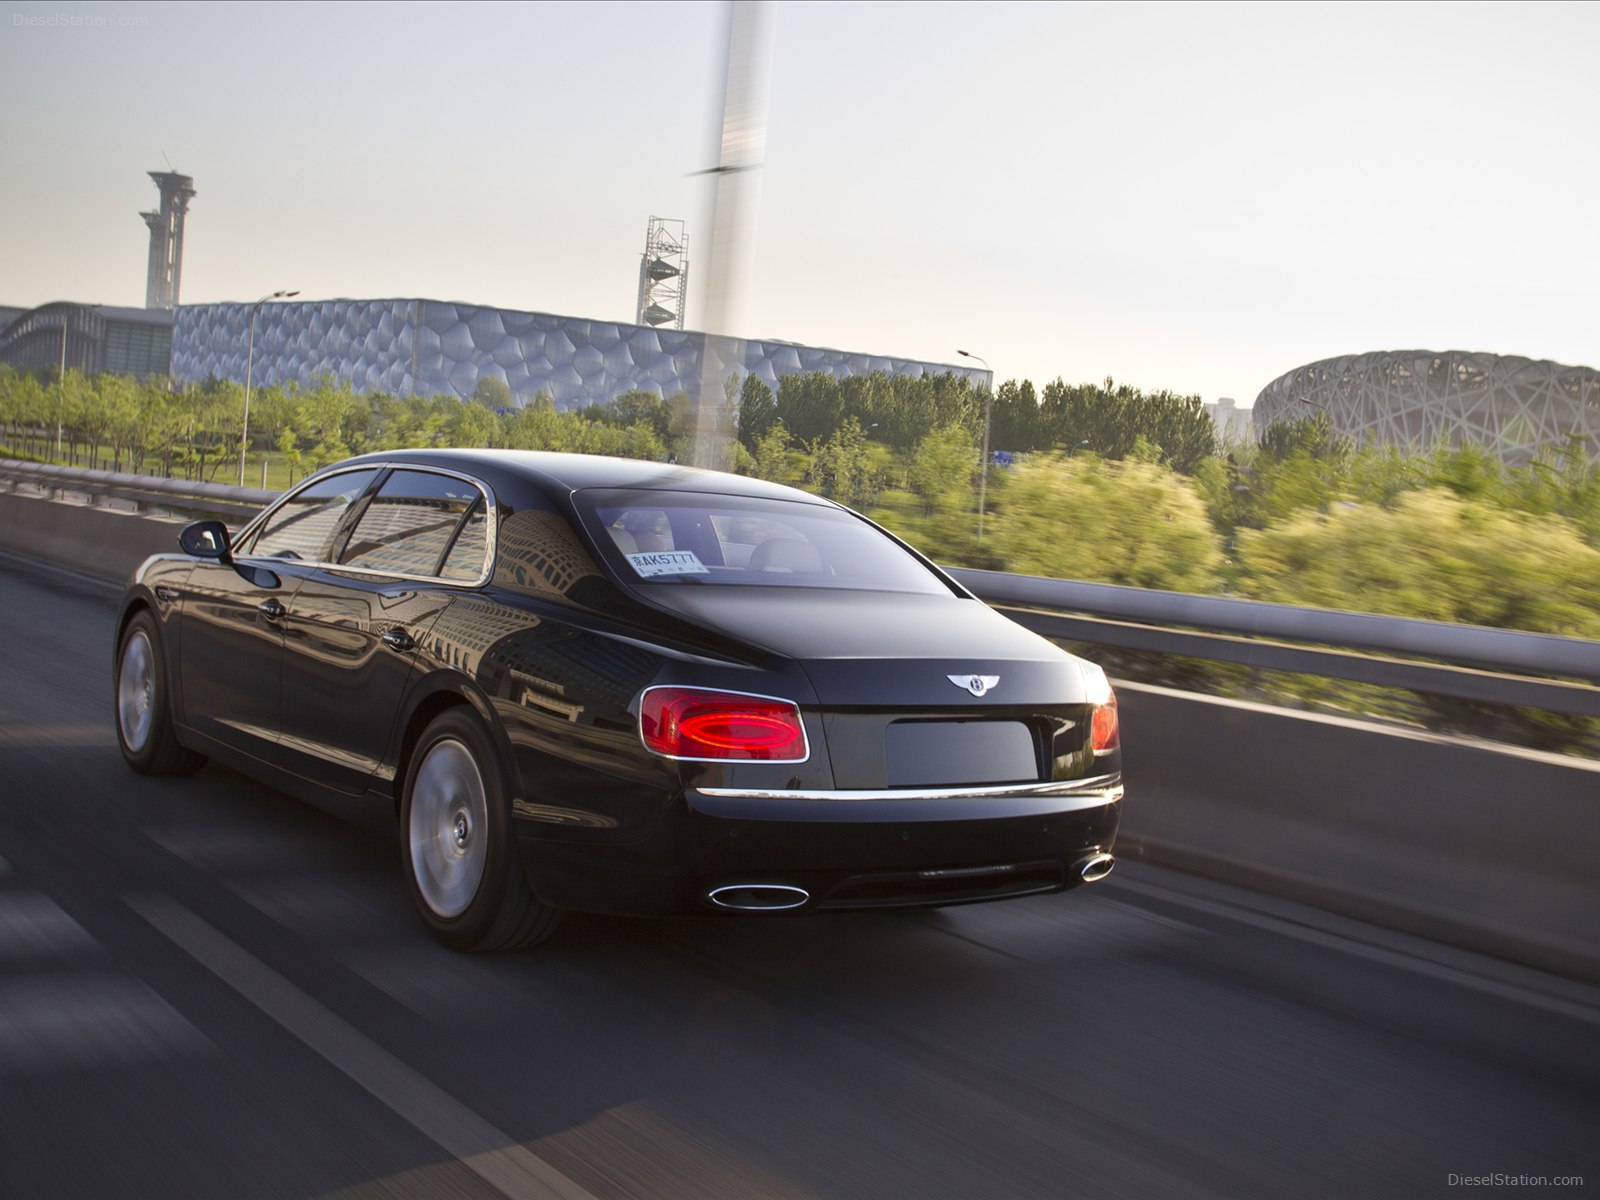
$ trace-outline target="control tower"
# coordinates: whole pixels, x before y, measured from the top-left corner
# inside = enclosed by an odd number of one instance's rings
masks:
[[[140,213],[150,230],[146,309],[172,309],[178,305],[180,289],[185,219],[190,199],[196,195],[192,177],[170,172],[153,172],[148,173],[160,190],[161,204],[160,210]]]

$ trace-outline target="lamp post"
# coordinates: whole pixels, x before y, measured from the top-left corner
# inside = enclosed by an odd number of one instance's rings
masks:
[[[67,353],[67,338],[70,313],[63,308],[62,319],[60,357],[60,367],[58,377],[58,385],[57,424],[55,446],[55,459],[59,461],[62,453],[63,423],[66,399],[65,376]]]
[[[247,343],[247,370],[245,386],[244,408],[239,457],[238,486],[244,487],[245,460],[248,441],[248,432],[253,366],[253,344],[255,320],[260,308],[268,301],[293,297],[301,293],[297,290],[280,290],[264,296],[254,303],[251,309]]]
[[[980,542],[983,536],[983,528],[986,505],[986,489],[993,396],[993,371],[985,359],[978,355],[957,349],[960,356],[974,359],[982,364],[989,376],[989,385],[986,391],[983,440],[980,464],[980,496],[977,531],[977,537]]]

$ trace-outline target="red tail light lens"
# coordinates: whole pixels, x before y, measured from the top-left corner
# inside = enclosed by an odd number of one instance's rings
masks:
[[[1106,701],[1094,706],[1092,722],[1092,747],[1095,753],[1102,753],[1120,747],[1120,728],[1116,695],[1108,690]]]
[[[645,746],[654,753],[673,758],[703,760],[793,762],[802,761],[809,755],[798,708],[794,703],[780,699],[691,688],[657,687],[645,690],[640,702],[640,733]]]

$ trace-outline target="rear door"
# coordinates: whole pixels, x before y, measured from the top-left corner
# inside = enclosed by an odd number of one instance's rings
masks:
[[[338,562],[313,572],[296,592],[286,620],[281,756],[288,769],[349,794],[364,790],[380,766],[420,645],[434,620],[454,596],[486,581],[492,511],[485,488],[464,477],[439,471],[401,468],[391,471],[368,502],[336,555]]]

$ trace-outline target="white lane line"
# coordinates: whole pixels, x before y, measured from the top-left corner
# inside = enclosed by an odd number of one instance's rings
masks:
[[[212,1052],[208,1039],[143,983],[98,972],[60,977],[0,978],[0,1073],[59,1071],[65,1065],[84,1066],[125,1065]]]
[[[69,957],[94,952],[99,945],[88,932],[48,897],[34,892],[0,894],[0,963],[41,956]]]
[[[146,920],[284,1028],[498,1191],[517,1200],[596,1200],[593,1194],[396,1058],[186,908],[165,896],[130,896],[125,901]]]

